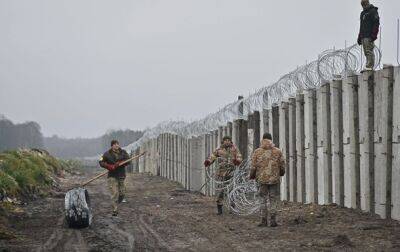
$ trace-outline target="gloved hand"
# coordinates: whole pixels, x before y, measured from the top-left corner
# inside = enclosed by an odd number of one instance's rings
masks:
[[[211,165],[211,161],[207,159],[207,160],[204,161],[204,165],[205,167],[209,167]]]
[[[241,163],[241,161],[236,159],[233,160],[234,165],[239,166]]]
[[[112,171],[116,169],[117,167],[117,166],[113,164],[107,164],[109,163],[105,164],[105,168],[110,171]]]

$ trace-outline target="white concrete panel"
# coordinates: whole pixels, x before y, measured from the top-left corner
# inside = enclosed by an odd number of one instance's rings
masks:
[[[306,203],[318,203],[317,172],[317,126],[316,91],[313,89],[310,90],[306,91],[305,96],[304,114],[305,138],[305,154],[306,158],[305,163],[306,163],[305,172],[305,181],[306,199]]]

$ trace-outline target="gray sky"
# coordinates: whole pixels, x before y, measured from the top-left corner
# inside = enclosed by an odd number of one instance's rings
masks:
[[[359,0],[308,0],[304,1],[290,0],[275,1],[257,0],[130,0],[0,0],[0,112],[16,122],[31,120],[38,121],[46,137],[53,134],[68,137],[90,137],[102,135],[109,128],[142,129],[168,119],[197,119],[236,99],[238,94],[247,95],[256,89],[276,81],[279,77],[310,60],[314,60],[321,51],[334,47],[344,47],[345,40],[354,44],[358,33],[360,6]],[[396,20],[400,15],[400,0],[381,0],[371,2],[379,7],[383,32],[382,45],[385,63],[396,63]]]

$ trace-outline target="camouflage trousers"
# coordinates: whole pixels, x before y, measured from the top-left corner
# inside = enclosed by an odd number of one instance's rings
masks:
[[[365,38],[363,39],[362,40],[362,44],[365,56],[367,61],[366,64],[366,68],[374,68],[375,64],[375,60],[374,49],[375,46],[374,41],[373,41],[369,38]]]
[[[227,189],[226,189],[224,184],[218,184],[217,187],[216,191],[217,195],[217,201],[216,199],[217,205],[223,205],[223,202],[226,192]]]
[[[223,205],[224,197],[226,196],[227,192],[227,187],[226,189],[227,184],[225,183],[221,183],[217,184],[216,192],[217,196],[217,201],[216,199],[217,205]],[[223,182],[227,181],[232,177],[230,176],[219,177],[219,181]]]
[[[118,211],[118,204],[124,199],[125,195],[125,184],[124,182],[125,178],[108,177],[108,186],[111,193],[111,196],[113,211]]]
[[[279,184],[268,185],[266,184],[260,184],[259,187],[259,195],[261,198],[261,209],[260,213],[262,218],[268,218],[268,215],[276,215],[276,214],[280,199],[279,186]]]

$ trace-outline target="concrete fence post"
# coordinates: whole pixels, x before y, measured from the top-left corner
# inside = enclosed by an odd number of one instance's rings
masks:
[[[290,194],[289,200],[293,202],[297,202],[297,161],[296,138],[296,98],[289,98],[288,116],[289,130],[288,132],[289,136],[288,141],[289,139],[289,196]]]
[[[254,114],[249,114],[248,117],[248,132],[247,130],[248,139],[247,152],[249,156],[250,156],[254,149],[254,129],[255,125],[254,124]]]
[[[172,179],[172,163],[173,147],[172,138],[172,134],[168,133],[168,149],[167,166],[167,177],[168,179]]]
[[[157,158],[156,162],[157,168],[157,174],[155,175],[160,176],[161,176],[161,169],[160,171],[161,167],[161,136],[160,134],[157,138],[157,153],[156,158]]]
[[[212,147],[211,136],[210,134],[205,134],[207,135],[204,135],[205,148],[204,159],[205,159],[209,157],[212,151]],[[205,194],[209,196],[210,196],[210,189],[211,185],[212,184],[208,183],[204,186],[205,190]],[[207,168],[210,172],[211,175],[213,171],[213,166],[216,164],[214,164]],[[207,178],[207,174],[205,174],[204,180],[205,182]]]
[[[232,133],[233,129],[233,123],[232,122],[228,122],[227,125],[227,135],[233,137],[233,131]]]
[[[269,132],[267,133],[272,133],[272,130],[270,128],[270,123],[271,109],[263,109],[262,112],[262,121],[261,125],[262,129],[260,133],[260,140],[262,140],[262,138],[263,134]]]
[[[179,149],[179,144],[178,135],[174,134],[174,155],[173,160],[174,176],[173,180],[175,181],[179,181]]]
[[[212,147],[213,147],[211,151],[213,151],[217,149],[220,144],[222,140],[222,137],[220,142],[219,136],[220,138],[219,134],[223,132],[219,132],[219,130],[215,130],[214,132],[213,130]],[[213,181],[212,186],[212,188],[211,195],[215,195],[216,190],[216,186],[215,181]],[[218,167],[218,165],[216,161],[213,170],[213,174],[215,174]]]
[[[182,137],[180,136],[178,136],[177,155],[177,160],[176,164],[177,168],[177,181],[182,184],[182,152],[183,154],[182,145]]]
[[[393,119],[393,67],[385,65],[382,71],[375,72],[374,101],[374,157],[375,155],[374,164],[374,194],[375,204],[374,208],[376,214],[383,218],[391,218],[391,210],[392,168],[392,149]]]
[[[304,118],[305,120],[304,113],[304,94],[300,93],[296,95],[296,141],[297,163],[297,202],[303,203],[306,201],[305,184],[305,158],[306,160],[305,153],[305,127],[304,122],[305,124]]]
[[[261,129],[261,123],[260,112],[258,111],[254,111],[253,116],[254,137],[253,144],[253,150],[254,150],[260,147],[260,143]]]
[[[217,142],[220,143],[222,142],[222,140],[225,135],[224,134],[224,127],[220,126],[219,128],[218,126],[217,135]]]
[[[204,145],[204,136],[199,136],[201,137],[194,137],[190,139],[189,138],[190,150],[190,190],[193,191],[198,191],[205,181],[204,179],[205,177],[205,170],[203,164],[205,154],[204,153],[205,146]],[[205,191],[204,186],[201,192],[205,194]]]
[[[317,91],[317,126],[317,137],[318,167],[318,203],[323,205],[332,203],[332,162],[331,139],[331,130],[330,103],[330,84],[325,82]]]
[[[332,135],[331,133],[332,141],[332,181],[333,203],[336,203],[337,205],[344,206],[344,175],[343,142],[343,122],[342,85],[342,79],[336,79],[331,82],[330,90],[331,96],[331,123]]]
[[[248,155],[247,156],[248,140],[248,125],[247,121],[242,119],[239,119],[234,121],[233,125],[233,129],[232,136],[234,144],[237,146],[243,157],[243,159],[247,159]]]
[[[223,126],[223,134],[221,135],[225,136],[228,136],[228,127],[227,126]]]
[[[318,203],[318,173],[317,150],[317,112],[316,89],[310,89],[306,91],[305,98],[304,114],[305,116],[304,120],[305,122],[305,146],[306,166],[305,173],[306,199],[306,203]]]
[[[168,148],[167,143],[167,134],[164,133],[163,136],[163,162],[162,171],[163,177],[167,177],[167,150],[168,152],[167,146]]]
[[[392,136],[393,150],[392,179],[391,199],[392,205],[391,216],[393,219],[400,220],[400,99],[393,99],[393,132]],[[393,97],[400,97],[400,67],[396,67],[394,71],[394,76]]]
[[[186,154],[187,158],[186,162],[187,176],[187,188],[189,191],[192,187],[191,186],[191,178],[192,174],[191,165],[191,155],[192,149],[191,151],[192,145],[190,143],[190,139],[187,139],[186,142],[187,146],[187,150]]]
[[[354,73],[348,73],[343,82],[343,97],[342,101],[343,115],[343,141],[344,163],[344,205],[349,208],[360,208],[360,156],[359,133],[359,129],[358,92],[359,88],[358,81],[358,76]]]
[[[375,197],[374,188],[374,112],[374,89],[375,83],[374,76],[374,72],[368,71],[361,74],[359,81],[359,98],[360,140],[360,202],[362,211],[374,212],[374,195]]]
[[[160,135],[159,144],[159,169],[158,167],[159,171],[159,176],[161,176],[162,178],[163,166],[163,139],[162,135]]]
[[[269,124],[269,128],[271,132],[274,144],[278,147],[280,147],[280,119],[279,110],[280,110],[278,105],[273,105],[270,111],[270,114],[269,119],[270,117]]]
[[[289,200],[290,197],[289,192],[290,192],[289,185],[290,181],[289,180],[290,176],[289,163],[289,113],[289,107],[287,102],[282,102],[280,107],[279,108],[279,145],[282,151],[285,161],[285,169],[286,171],[284,176],[281,181],[282,181],[281,186],[280,193],[281,191],[281,199],[284,200]]]

